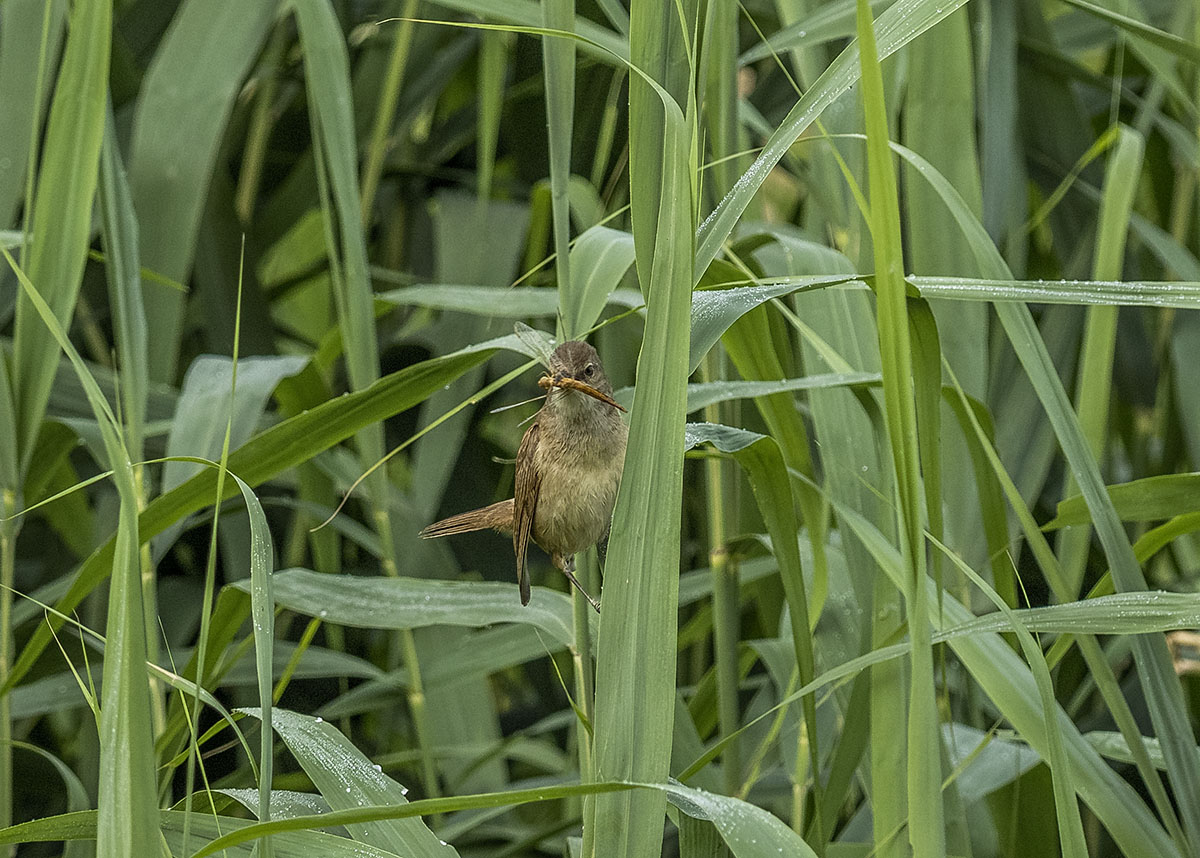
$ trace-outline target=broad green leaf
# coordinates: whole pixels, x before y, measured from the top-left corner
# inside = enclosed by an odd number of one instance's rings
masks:
[[[444,284],[414,286],[378,293],[378,299],[401,306],[413,306],[475,314],[490,317],[521,319],[533,317],[553,317],[559,310],[559,295],[556,289],[533,287],[518,287],[511,289],[498,289],[494,287]]]
[[[384,676],[383,670],[364,659],[346,652],[310,645],[304,649],[293,675],[296,679],[311,678],[344,677],[368,680]],[[219,681],[221,686],[254,685],[257,681],[257,668],[251,653],[242,653],[241,658],[232,662],[228,670]],[[272,678],[280,678],[297,650],[296,644],[281,640],[275,643],[273,650]],[[191,653],[185,652],[175,652],[175,657],[178,662]],[[227,658],[234,653],[231,649],[226,654]]]
[[[395,858],[392,853],[344,838],[316,831],[298,830],[273,835],[272,841],[276,858],[311,858],[314,854],[333,858]],[[0,843],[13,844],[65,840],[70,841],[95,839],[97,830],[97,812],[92,809],[39,819],[0,831]],[[220,817],[219,821],[210,816],[194,813],[189,823],[192,834],[207,840],[254,825],[251,821],[232,817]],[[162,832],[173,851],[183,847],[184,811],[163,811],[162,816]],[[228,848],[227,855],[249,858],[256,853],[254,844],[243,842]]]
[[[532,624],[565,646],[573,644],[570,599],[562,594],[545,588],[535,588],[535,595],[528,606],[521,605],[514,585],[493,582],[447,581],[401,577],[393,578],[321,574],[303,569],[289,569],[275,573],[273,584],[274,597],[277,605],[336,624],[362,628],[411,629],[437,625],[480,627],[500,622]],[[234,586],[247,590],[247,582],[235,582]]]
[[[213,420],[212,415],[226,415],[233,409],[230,449],[237,450],[254,435],[272,393],[283,379],[297,374],[306,366],[305,358],[290,356],[255,356],[239,358],[237,365],[237,391],[231,402],[231,384],[232,362],[224,356],[202,355],[193,362],[185,375],[175,414],[167,440],[167,456],[172,457],[190,456],[215,460],[219,458],[225,433],[224,421]],[[187,461],[167,461],[163,470],[163,492],[169,492],[205,468]]]
[[[309,816],[329,812],[331,807],[319,794],[305,793],[277,789],[272,791],[272,817],[279,819],[305,815]],[[258,817],[259,796],[257,790],[225,788],[212,791],[232,798]],[[345,829],[339,829],[336,833],[340,836],[346,836]]]
[[[943,724],[944,745],[951,754],[950,764],[956,770],[966,763],[966,768],[961,770],[955,781],[964,802],[969,803],[979,800],[1008,784],[1041,762],[1040,756],[1032,749],[1021,743],[998,738],[994,735],[960,723]]]
[[[1090,307],[1087,311],[1076,383],[1076,408],[1081,432],[1097,462],[1101,457],[1107,441],[1114,358],[1116,349],[1118,311],[1112,307]],[[1131,129],[1119,125],[1117,141],[1106,166],[1104,191],[1097,230],[1092,274],[1097,278],[1119,277],[1123,269],[1128,222],[1142,167],[1144,142],[1140,135]],[[1059,534],[1057,551],[1066,581],[1067,593],[1079,593],[1085,571],[1091,533],[1090,528],[1079,528]],[[1061,493],[1068,497],[1076,492],[1075,480],[1068,470]]]
[[[799,858],[815,858],[816,853],[794,832],[765,810],[741,800],[672,783],[663,787],[670,801],[689,816],[710,821],[715,825],[726,845],[736,858],[777,858],[780,854]]]
[[[824,390],[843,387],[878,386],[881,378],[878,373],[849,372],[845,373],[829,373],[776,381],[722,381],[688,384],[687,412],[692,413],[714,403],[746,398],[753,398],[803,390]]]
[[[793,23],[788,23],[776,32],[770,34],[766,41],[760,41],[749,48],[739,57],[739,64],[745,65],[770,57],[774,54],[842,39],[854,38],[856,30],[856,16],[855,3],[850,0],[820,4]],[[871,7],[874,14],[878,15],[895,0],[871,0]]]
[[[250,531],[249,583],[259,705],[258,716],[263,723],[260,737],[258,817],[265,821],[270,819],[270,798],[274,776],[272,730],[273,720],[273,662],[275,627],[275,604],[273,593],[274,554],[270,530],[262,507],[252,489],[242,480],[233,475],[247,508]],[[269,857],[269,844],[263,843],[262,849]],[[223,450],[222,461],[227,460],[228,446]]]
[[[781,854],[806,857],[814,854],[801,838],[766,811],[742,800],[708,793],[673,782],[661,784],[628,784],[608,782],[585,785],[552,786],[475,796],[452,797],[389,805],[360,807],[251,825],[221,816],[221,824],[240,822],[227,827],[239,829],[213,842],[192,857],[199,858],[270,833],[276,842],[283,841],[282,833],[303,831],[306,827],[322,827],[344,824],[348,827],[382,821],[410,819],[417,816],[457,809],[498,807],[593,794],[609,794],[614,792],[655,793],[666,796],[685,813],[714,823],[736,858],[773,858]],[[87,815],[73,814],[38,822],[43,824],[25,830],[43,831],[57,827],[76,834],[87,827]],[[355,843],[368,856],[387,854]],[[174,812],[163,815],[169,821],[182,814]]]
[[[407,789],[383,773],[334,727],[320,719],[279,708],[274,715],[274,727],[333,810],[346,810],[359,807],[384,805],[405,806]],[[348,824],[347,828],[355,841],[400,855],[416,858],[450,858],[457,855],[456,850],[443,842],[418,818],[398,820],[384,820],[371,824]],[[246,710],[251,716],[260,717],[260,710]]]
[[[948,276],[914,276],[907,279],[924,297],[957,299],[972,301],[1015,301],[1054,304],[1115,305],[1200,309],[1200,283],[1182,282],[1076,280],[1044,281],[997,280]]]
[[[401,820],[453,811],[505,807],[566,798],[637,790],[640,785],[612,782],[603,782],[581,785],[546,785],[533,788],[420,800],[399,806],[393,805],[358,807],[312,816],[304,816],[251,825],[217,838],[202,849],[193,854],[190,858],[205,858],[241,843],[267,835],[275,837],[282,832],[302,831],[309,828],[371,823],[387,820]],[[356,848],[367,850],[366,845],[356,844]],[[368,855],[381,854],[373,849]]]
[[[499,289],[494,287],[444,284],[419,285],[377,293],[376,298],[399,306],[415,306],[474,314],[495,318],[525,319],[532,317],[553,317],[559,310],[559,296],[557,290],[537,287],[516,287],[509,289]],[[629,308],[641,307],[644,302],[640,293],[634,290],[619,289],[606,294],[606,304]]]
[[[783,283],[697,291],[692,294],[691,339],[689,353],[689,372],[694,372],[707,353],[733,323],[751,310],[772,299],[790,294],[844,283],[853,278],[847,276],[828,275],[789,278]]]
[[[1012,611],[1012,616],[1031,632],[1090,634],[1095,635],[1157,633],[1200,625],[1200,601],[1194,595],[1161,591],[1116,594],[1049,606]],[[1003,613],[989,613],[939,633],[935,636],[938,640],[957,636],[1006,631],[1012,626]]]
[[[1094,731],[1084,734],[1084,738],[1102,755],[1107,758],[1126,763],[1134,763],[1134,756],[1122,735],[1118,732],[1100,731]],[[1159,770],[1166,770],[1166,764],[1158,740],[1148,736],[1145,741],[1152,761]]]
[[[1200,472],[1149,477],[1127,483],[1107,486],[1106,490],[1118,518],[1124,521],[1146,522],[1166,519],[1196,511],[1198,494],[1200,490]],[[1092,520],[1088,505],[1083,495],[1076,495],[1059,502],[1055,518],[1044,526],[1045,531],[1087,523]]]
[[[349,88],[349,63],[345,42],[333,8],[317,0],[288,0],[286,7],[295,13],[304,61],[304,71],[318,157],[317,170],[326,173],[331,209],[324,212],[328,253],[336,260],[333,284],[352,388],[363,389],[379,377],[376,337],[364,239],[359,208],[357,176],[357,149]],[[381,448],[366,454],[376,459],[382,452],[382,439],[374,429],[362,436]],[[330,243],[340,235],[340,242]]]

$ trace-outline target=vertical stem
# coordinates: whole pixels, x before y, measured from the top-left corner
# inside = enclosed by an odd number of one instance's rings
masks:
[[[361,207],[363,223],[369,222],[371,210],[382,172],[384,160],[390,147],[388,136],[394,120],[405,69],[411,45],[418,0],[406,0],[394,39],[392,49],[380,94],[361,178]]]
[[[739,594],[736,562],[731,561],[726,542],[727,537],[725,499],[725,462],[717,457],[705,461],[705,469],[711,572],[713,587],[714,658],[717,678],[718,710],[721,738],[725,739],[738,730],[740,725],[738,649],[739,633]],[[740,742],[733,738],[722,753],[725,788],[727,795],[737,795],[741,784],[742,767]],[[705,381],[712,381],[719,375],[715,350],[705,357],[703,376]],[[710,422],[720,422],[719,407],[714,404],[705,408],[705,418]]]
[[[157,610],[157,581],[149,541],[140,545],[139,560],[144,606],[148,661],[158,664],[159,650],[159,628]],[[165,688],[163,682],[152,673],[149,678],[152,722],[155,737],[163,735],[166,730]],[[146,507],[146,494],[144,480],[144,465],[135,465],[133,471],[139,515]]]
[[[13,660],[12,613],[12,589],[14,582],[15,560],[15,543],[17,532],[17,521],[13,517],[16,511],[16,492],[11,489],[3,489],[4,522],[0,522],[0,686],[7,681]],[[0,695],[0,827],[6,827],[12,824],[13,812],[13,791],[11,694]],[[10,846],[3,853],[12,855],[15,848]]]
[[[577,702],[594,731],[595,715],[595,695],[590,626],[590,606],[577,589],[572,588],[575,641],[573,656]],[[576,729],[581,783],[592,783],[595,779],[593,736],[578,725]],[[600,595],[599,554],[594,548],[586,552],[581,576],[589,594]],[[593,796],[585,796],[582,801],[582,825],[585,832],[591,830],[594,819],[595,804]]]
[[[262,82],[248,128],[245,148],[235,195],[235,209],[242,224],[248,224],[252,216],[260,184],[267,146],[274,121],[272,110],[278,88],[277,70],[285,48],[285,28],[276,27],[268,44],[262,65],[264,70]]]
[[[402,662],[409,676],[409,685],[407,699],[421,758],[424,786],[427,797],[433,798],[441,795],[436,769],[429,743],[429,732],[423,685],[415,637],[411,629],[404,629],[399,632]],[[383,483],[382,490],[374,493],[376,503],[374,513],[375,527],[382,544],[381,560],[385,574],[390,577],[399,577],[396,547],[390,519],[385,503],[387,489],[386,476],[383,472],[377,472],[378,482]]]
[[[581,593],[573,589],[573,615],[575,639],[572,655],[575,677],[575,693],[577,704],[590,724],[594,716],[593,694],[594,679],[592,673],[590,622],[591,606]],[[577,723],[576,727],[581,783],[591,783],[594,779],[591,739],[589,734],[582,724]]]
[[[420,671],[415,638],[411,630],[405,629],[400,632],[403,662],[409,674],[409,683],[408,702],[416,733],[421,757],[425,791],[428,797],[435,798],[441,795],[439,782],[428,740],[429,733],[424,691]]]

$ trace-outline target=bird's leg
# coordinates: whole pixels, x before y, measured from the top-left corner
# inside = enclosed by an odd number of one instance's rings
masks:
[[[556,553],[552,555],[552,561],[555,566],[561,570],[571,583],[590,604],[598,614],[600,611],[600,603],[586,592],[584,588],[577,579],[574,574],[575,566],[574,555],[566,556]]]

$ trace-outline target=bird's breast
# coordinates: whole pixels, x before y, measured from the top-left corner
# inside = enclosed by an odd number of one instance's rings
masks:
[[[588,433],[581,435],[543,430],[536,456],[540,482],[533,529],[534,540],[545,550],[570,556],[596,544],[608,531],[622,471],[625,449],[625,426],[618,422],[614,437],[604,432],[602,439]]]

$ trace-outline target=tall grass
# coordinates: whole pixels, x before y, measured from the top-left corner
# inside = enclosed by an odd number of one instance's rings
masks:
[[[1197,4],[1128,5],[842,0],[462,0],[121,3],[6,0],[0,7],[0,298],[0,722],[0,842],[22,855],[522,856],[1200,856],[1198,520],[1200,404],[1190,372],[1199,356]],[[629,451],[602,570],[590,551],[578,568],[603,595],[599,619],[539,554],[532,604],[520,606],[504,538],[416,539],[430,520],[509,497],[535,354],[512,332],[515,321],[597,344],[630,417]]]

